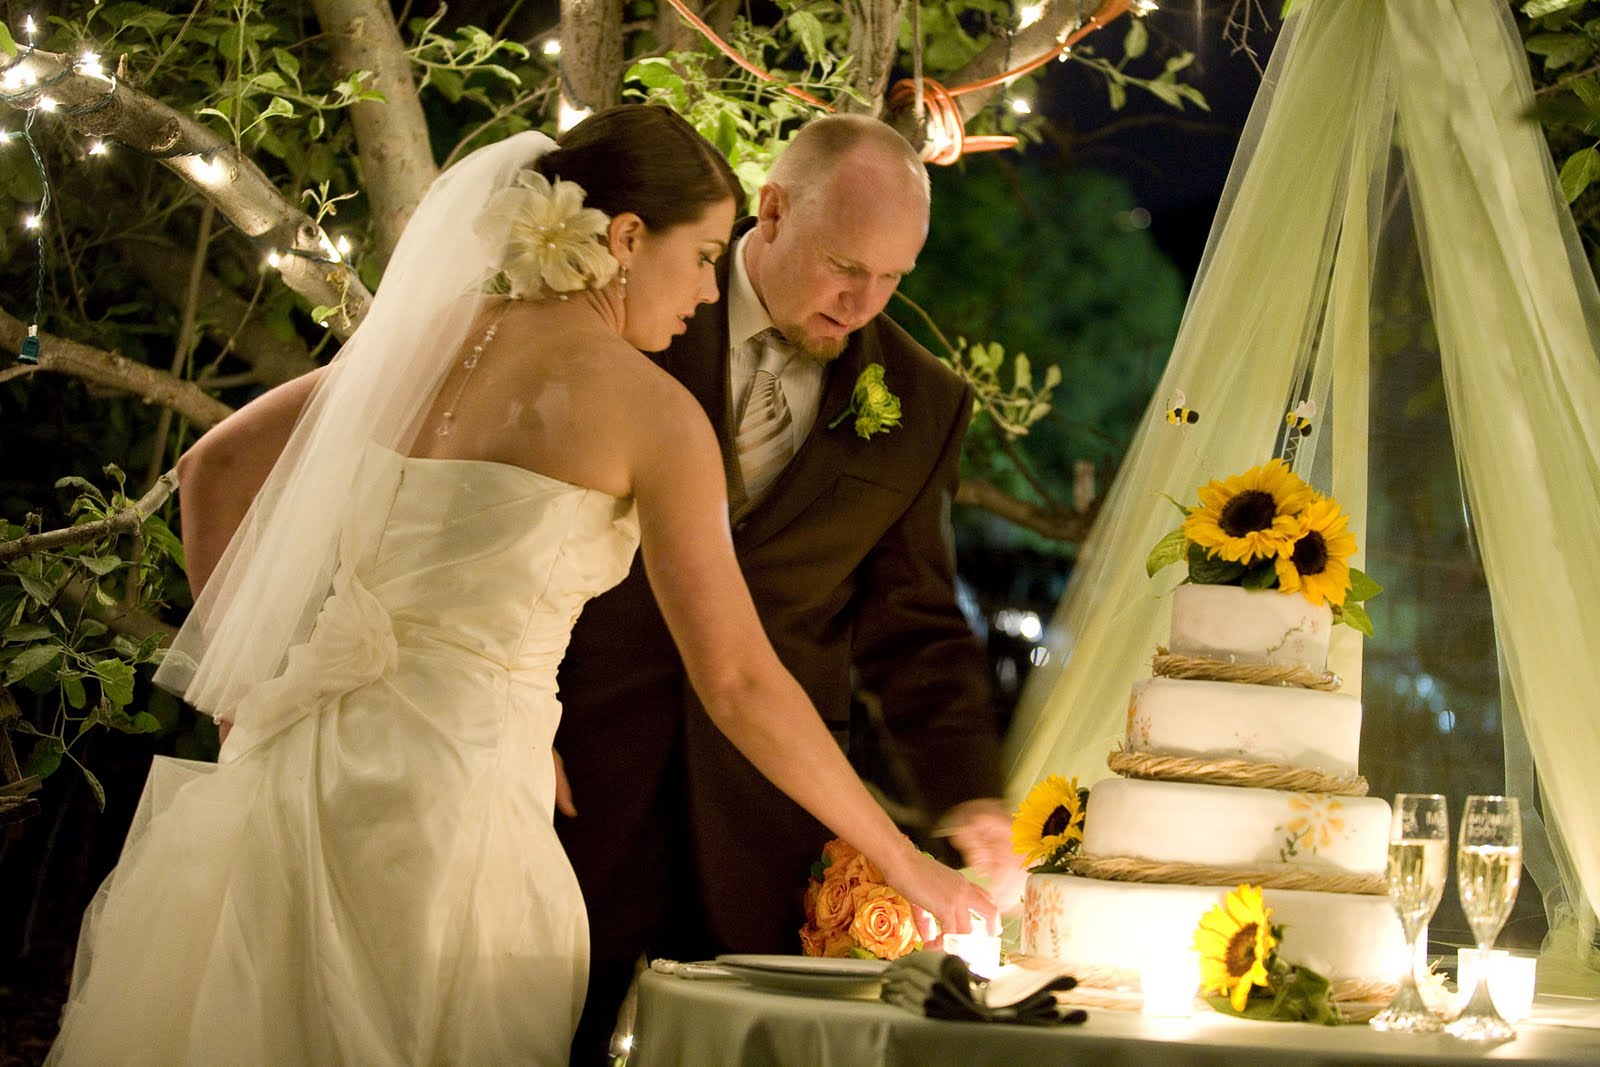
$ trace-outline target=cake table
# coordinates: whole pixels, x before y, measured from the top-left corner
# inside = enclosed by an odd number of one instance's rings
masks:
[[[691,1064],[719,1067],[1012,1067],[1019,1064],[1186,1065],[1302,1067],[1306,1065],[1459,1064],[1485,1061],[1557,1065],[1600,1064],[1600,1001],[1539,997],[1532,1017],[1519,1025],[1519,1039],[1502,1045],[1479,1047],[1441,1035],[1384,1034],[1363,1026],[1321,1027],[1307,1024],[1251,1022],[1204,1011],[1183,1019],[1147,1019],[1137,1012],[1091,1009],[1084,1025],[1048,1028],[935,1021],[876,1000],[840,999],[761,991],[733,979],[697,979],[647,972],[640,978],[636,1041],[629,1067],[679,1067]]]

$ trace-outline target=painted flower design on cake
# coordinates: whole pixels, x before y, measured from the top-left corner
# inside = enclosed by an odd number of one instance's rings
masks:
[[[1295,793],[1289,795],[1287,802],[1289,813],[1287,821],[1276,828],[1286,834],[1279,858],[1285,862],[1303,853],[1313,855],[1348,836],[1348,827],[1345,820],[1343,803],[1340,797],[1326,794]]]

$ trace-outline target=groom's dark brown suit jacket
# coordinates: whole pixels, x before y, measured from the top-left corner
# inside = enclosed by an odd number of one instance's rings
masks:
[[[817,422],[790,464],[733,532],[737,555],[771,644],[842,742],[851,710],[852,680],[879,697],[896,749],[914,771],[920,801],[934,817],[964,799],[999,795],[997,732],[988,699],[985,658],[954,601],[949,515],[972,397],[964,383],[882,314],[857,333],[827,372]],[[557,738],[580,816],[556,821],[587,898],[595,963],[631,960],[646,948],[690,959],[720,951],[797,953],[807,871],[831,834],[764,779],[710,723],[687,680],[638,560],[626,581],[585,606],[558,676],[563,713]],[[720,303],[703,307],[659,362],[698,398],[713,423],[733,471],[726,298],[730,255],[721,261]],[[902,425],[864,441],[849,420],[828,425],[846,407],[859,372],[876,361],[902,405]],[[703,908],[710,943],[682,944],[696,904]]]

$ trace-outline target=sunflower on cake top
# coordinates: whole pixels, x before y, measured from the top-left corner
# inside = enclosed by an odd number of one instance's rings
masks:
[[[1013,845],[1032,865],[1025,896],[1021,952],[1063,964],[1085,986],[1137,990],[1143,966],[1191,947],[1202,955],[1202,986],[1220,1009],[1258,1017],[1331,1020],[1387,999],[1405,962],[1404,941],[1384,884],[1390,810],[1357,772],[1362,704],[1326,668],[1329,635],[1335,621],[1372,633],[1363,605],[1380,587],[1349,563],[1357,548],[1345,511],[1303,481],[1284,460],[1276,459],[1235,476],[1208,482],[1146,562],[1152,576],[1177,561],[1187,563],[1188,577],[1172,594],[1170,640],[1153,657],[1153,676],[1133,684],[1122,745],[1107,758],[1117,776],[1099,781],[1081,798],[1076,784],[1053,776],[1039,783],[1017,811]]]

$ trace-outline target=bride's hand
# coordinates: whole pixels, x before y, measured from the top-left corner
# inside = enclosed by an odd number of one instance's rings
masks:
[[[968,933],[980,929],[991,936],[1000,933],[999,910],[984,890],[959,873],[919,851],[908,849],[894,871],[880,865],[888,882],[914,906],[920,933],[925,944],[930,946],[946,933]]]

